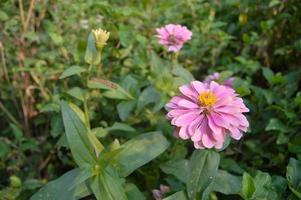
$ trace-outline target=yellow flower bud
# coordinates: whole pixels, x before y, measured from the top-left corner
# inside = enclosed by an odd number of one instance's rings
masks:
[[[243,25],[247,23],[248,19],[248,15],[244,13],[241,13],[239,16],[239,21],[241,25]]]
[[[100,29],[95,29],[97,30],[92,30],[93,36],[94,34],[95,42],[97,49],[101,49],[106,45],[106,41],[108,40],[110,33],[104,30]]]

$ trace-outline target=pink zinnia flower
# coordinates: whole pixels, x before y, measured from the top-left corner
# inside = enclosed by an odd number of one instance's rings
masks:
[[[242,98],[238,97],[238,95],[232,88],[221,85],[213,81],[209,83],[203,83],[199,81],[192,81],[190,84],[184,85],[179,88],[181,95],[173,97],[166,105],[168,112],[167,117],[175,127],[174,132],[175,136],[185,140],[190,139],[194,142],[194,145],[196,149],[210,148],[214,147],[218,149],[222,148],[226,135],[230,135],[234,139],[239,140],[242,136],[243,132],[246,132],[249,124],[243,113],[250,111],[244,104]]]
[[[174,52],[178,52],[182,47],[184,43],[191,39],[192,34],[193,33],[184,26],[171,24],[169,24],[165,26],[160,28],[157,28],[156,31],[158,33],[157,37],[159,38],[159,43],[167,47],[168,47],[168,51]]]
[[[210,83],[212,81],[218,81],[220,78],[220,73],[216,72],[212,73],[214,74],[209,75],[204,79],[204,83]],[[232,88],[233,86],[234,77],[230,77],[230,78],[226,80],[223,84],[224,85]]]

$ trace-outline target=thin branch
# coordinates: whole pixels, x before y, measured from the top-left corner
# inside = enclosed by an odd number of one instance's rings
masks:
[[[8,83],[10,83],[10,78],[9,80],[8,72],[6,64],[6,61],[4,53],[4,48],[1,42],[0,43],[0,56],[2,64],[3,69],[3,73],[5,78]]]
[[[15,118],[6,108],[2,103],[1,101],[0,104],[0,108],[7,116],[12,122],[20,128],[22,128],[22,126]]]
[[[35,2],[35,0],[31,0],[30,5],[27,16],[26,21],[24,27],[24,32],[26,32],[28,28],[29,24],[32,14]]]
[[[24,18],[25,20],[24,14],[23,1],[21,0],[19,0],[19,9],[21,21],[23,32],[25,29],[25,23]]]

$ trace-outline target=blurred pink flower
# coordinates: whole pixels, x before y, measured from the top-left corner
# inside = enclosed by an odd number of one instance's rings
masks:
[[[153,191],[152,189],[153,198],[154,196],[155,200],[162,200],[163,198],[162,192],[160,190],[156,189],[154,189]]]
[[[210,83],[212,81],[218,81],[220,78],[220,73],[216,72],[212,73],[214,74],[209,75],[204,79],[204,83]],[[226,80],[223,84],[224,85],[228,87],[231,87],[232,89],[233,85],[234,77],[230,77],[230,78]]]
[[[160,190],[156,189],[152,190],[153,195],[155,199],[156,200],[162,200],[165,193],[169,193],[170,191],[170,187],[162,184],[160,186]]]
[[[217,81],[220,77],[220,73],[216,72],[212,73],[214,74],[208,75],[206,78],[205,76],[204,83],[210,83],[212,81]]]
[[[191,39],[192,34],[193,33],[184,26],[171,24],[169,24],[165,26],[160,28],[157,28],[156,31],[158,34],[157,36],[159,40],[159,43],[167,47],[168,47],[168,51],[173,52],[178,52],[182,47],[184,43]]]
[[[249,125],[249,123],[243,113],[249,112],[249,109],[245,106],[243,101],[233,89],[217,83],[213,81],[209,83],[203,83],[199,81],[192,81],[190,84],[184,85],[179,88],[181,95],[173,97],[170,102],[166,104],[166,108],[168,111],[167,117],[175,127],[174,132],[175,136],[184,139],[184,140],[191,139],[194,143],[195,148],[199,149],[216,147],[214,148],[218,149],[222,148],[226,135],[230,135],[234,139],[239,140],[242,136],[243,132],[246,132]]]
[[[163,194],[171,192],[170,191],[170,187],[166,185],[160,184],[160,190]]]

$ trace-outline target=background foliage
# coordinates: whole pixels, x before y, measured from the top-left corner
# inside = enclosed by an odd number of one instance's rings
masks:
[[[170,142],[169,148],[162,154],[151,162],[132,173],[127,178],[133,184],[126,186],[130,191],[132,187],[148,199],[152,199],[151,190],[162,184],[171,186],[171,194],[180,196],[168,199],[176,199],[183,195],[180,191],[184,189],[189,176],[196,177],[188,173],[188,158],[192,165],[199,155],[194,154],[190,159],[192,144],[174,139],[172,135],[172,128],[165,118],[164,105],[171,96],[177,93],[177,86],[193,79],[201,80],[210,73],[217,71],[222,72],[222,77],[235,76],[234,87],[243,98],[251,111],[247,116],[251,124],[249,132],[238,142],[233,142],[220,154],[219,169],[214,173],[217,181],[210,184],[211,190],[200,184],[196,186],[187,184],[187,188],[200,187],[195,190],[202,190],[204,199],[301,199],[301,94],[300,89],[301,69],[301,2],[297,0],[248,0],[244,1],[234,0],[206,0],[156,1],[152,0],[130,1],[113,0],[106,1],[81,0],[77,1],[31,0],[33,1],[0,0],[0,169],[0,199],[27,199],[42,186],[75,167],[67,142],[60,109],[60,99],[66,99],[81,107],[84,96],[81,89],[84,83],[77,75],[64,79],[60,79],[63,71],[72,66],[77,66],[72,73],[81,74],[87,67],[84,63],[87,38],[91,29],[100,27],[111,32],[109,41],[102,54],[102,61],[93,72],[94,79],[89,84],[90,99],[89,112],[94,133],[107,146],[117,137],[122,144],[128,140],[145,132],[160,131]],[[193,33],[192,40],[183,47],[177,62],[157,42],[155,36],[155,28],[170,23],[177,23],[187,26]],[[108,87],[107,79],[119,84],[115,90]],[[63,76],[70,76],[65,70]]]

